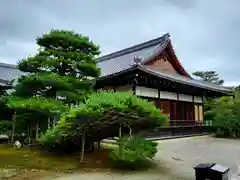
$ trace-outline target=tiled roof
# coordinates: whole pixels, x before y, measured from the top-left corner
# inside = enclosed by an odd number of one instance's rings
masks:
[[[161,52],[166,46],[169,40],[169,34],[164,34],[164,35],[158,38],[145,42],[141,44],[112,53],[101,57],[97,59],[98,63],[98,67],[101,68],[101,75],[102,77],[117,73],[118,72],[122,71],[129,68],[133,65],[133,61],[135,57],[139,57],[141,58],[143,62],[147,60],[153,56],[157,53]]]
[[[176,75],[160,71],[156,69],[148,67],[149,66],[139,66],[140,69],[146,72],[159,77],[166,79],[183,84],[187,84],[188,85],[205,89],[214,90],[212,91],[228,92],[232,92],[232,89],[227,87],[222,86],[209,83],[201,80],[191,79],[187,78],[187,77],[179,75]]]
[[[129,48],[98,58],[98,65],[101,69],[101,79],[107,78],[108,76],[117,75],[126,71],[130,71],[136,68],[140,68],[142,70],[159,77],[167,79],[184,84],[186,84],[197,87],[211,90],[215,91],[228,92],[232,92],[232,89],[225,87],[205,82],[200,80],[196,80],[190,77],[186,77],[179,74],[179,75],[170,74],[156,69],[151,68],[147,66],[142,65],[132,68],[134,57],[140,57],[142,60],[142,64],[156,55],[162,52],[169,43],[169,34],[162,35],[163,36]]]
[[[3,63],[0,63],[0,81],[2,82],[1,85],[2,85],[6,84],[5,85],[9,82],[24,74],[23,72],[18,69],[16,65],[7,64]]]

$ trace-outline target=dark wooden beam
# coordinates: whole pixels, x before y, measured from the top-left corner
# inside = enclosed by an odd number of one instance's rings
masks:
[[[135,96],[136,94],[136,86],[138,83],[138,74],[135,74],[135,76],[132,80],[132,91]]]

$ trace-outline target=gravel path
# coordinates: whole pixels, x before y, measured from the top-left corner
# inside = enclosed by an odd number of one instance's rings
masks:
[[[58,175],[61,177],[51,178],[51,179],[58,180],[79,180],[77,179],[91,180],[95,179],[100,180],[144,180],[148,179],[157,180],[191,180],[195,178],[194,175],[193,165],[194,166],[200,163],[218,163],[226,166],[231,168],[232,174],[236,175],[238,168],[240,164],[240,141],[238,140],[217,139],[212,137],[199,137],[178,139],[159,141],[159,150],[155,158],[159,165],[159,170],[153,170],[145,172],[126,173],[100,172],[84,172],[72,174],[64,175]],[[50,180],[49,176],[49,179],[44,178],[43,180]]]

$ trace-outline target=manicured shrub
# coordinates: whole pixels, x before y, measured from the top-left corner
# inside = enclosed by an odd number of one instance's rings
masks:
[[[222,138],[226,136],[224,131],[219,128],[218,128],[216,132],[216,137]]]
[[[118,142],[118,148],[114,149],[109,155],[109,158],[112,163],[116,166],[122,168],[137,168],[145,165],[149,162],[148,160],[153,158],[155,155],[157,151],[157,143],[152,141],[133,136],[134,137],[127,137],[121,138]]]
[[[167,116],[161,114],[159,109],[158,109],[151,103],[145,100],[138,98],[130,93],[120,92],[100,92],[91,94],[89,98],[82,104],[78,106],[74,107],[68,112],[63,114],[60,121],[54,129],[48,131],[41,137],[39,141],[43,147],[52,148],[57,147],[60,149],[65,149],[61,146],[66,145],[68,149],[74,145],[78,147],[81,142],[81,136],[84,132],[86,135],[86,146],[90,142],[98,141],[110,137],[115,137],[118,133],[118,127],[121,125],[130,129],[131,128],[139,124],[141,124],[143,127],[154,128],[161,126],[167,122]]]
[[[0,123],[0,134],[3,133],[10,132],[12,129],[13,123],[11,121],[5,120],[1,120]]]

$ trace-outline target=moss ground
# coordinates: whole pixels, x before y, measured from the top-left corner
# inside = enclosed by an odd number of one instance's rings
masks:
[[[10,146],[6,145],[0,145],[0,168],[6,168],[10,169],[21,168],[25,168],[47,170],[59,171],[80,170],[86,168],[103,168],[106,160],[107,160],[108,150],[104,149],[101,150],[100,153],[93,153],[85,155],[85,162],[82,164],[79,163],[80,158],[79,154],[68,156],[56,155],[43,153],[39,149],[35,148],[14,148]]]
[[[80,164],[80,156],[79,154],[68,156],[56,155],[48,153],[44,153],[40,150],[36,148],[29,148],[25,147],[19,148],[14,148],[8,145],[0,145],[0,180],[10,176],[12,180],[14,175],[16,179],[19,175],[23,176],[32,177],[29,179],[37,179],[32,176],[40,177],[40,176],[50,172],[74,172],[82,170],[87,171],[95,171],[102,170],[100,171],[108,170],[107,158],[109,150],[105,148],[101,149],[99,153],[95,152],[90,154],[85,154],[84,163]]]

